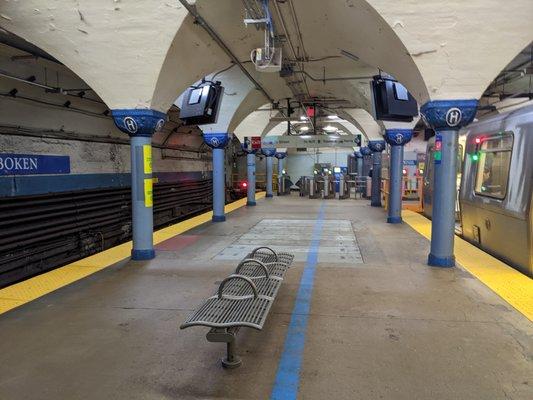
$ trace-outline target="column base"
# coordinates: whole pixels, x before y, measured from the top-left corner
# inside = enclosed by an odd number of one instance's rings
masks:
[[[394,216],[392,217],[387,217],[387,223],[394,224],[402,223],[402,217]]]
[[[273,198],[273,194],[266,194],[266,196],[264,197],[269,198]]]
[[[371,202],[371,206],[374,207],[382,207],[382,206],[381,202]]]
[[[154,259],[155,257],[155,252],[153,249],[149,250],[137,250],[133,249],[131,253],[131,259],[136,261],[149,260]]]
[[[256,206],[257,202],[256,204],[256,201],[247,201],[247,204],[245,205],[250,206]]]
[[[217,216],[213,215],[212,218],[212,222],[222,222],[226,221],[226,219],[225,215],[219,216]]]
[[[437,267],[450,268],[455,266],[455,258],[454,256],[450,257],[437,257],[430,253],[428,257],[428,265],[431,266]]]

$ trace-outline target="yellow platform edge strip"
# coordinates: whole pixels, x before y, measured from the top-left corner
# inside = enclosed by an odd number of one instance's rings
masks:
[[[129,241],[88,257],[7,287],[0,290],[0,315],[8,311],[45,295],[60,288],[77,281],[94,273],[130,257],[133,242]],[[154,244],[158,244],[177,235],[181,234],[212,220],[212,210],[181,222],[159,230],[153,233]],[[225,206],[225,212],[229,213],[246,205],[247,199],[243,198]],[[257,192],[256,199],[265,198],[265,192]]]
[[[457,261],[462,267],[493,291],[523,315],[533,322],[533,280],[515,269],[466,241],[458,236],[456,236],[454,253]],[[404,210],[402,213],[402,219],[416,231],[428,239],[431,239],[431,221],[425,217],[412,211]]]

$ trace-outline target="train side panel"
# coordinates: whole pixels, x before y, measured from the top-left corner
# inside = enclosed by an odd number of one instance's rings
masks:
[[[469,126],[467,133],[465,163],[460,195],[462,228],[464,238],[512,265],[528,275],[533,276],[532,254],[533,248],[531,211],[532,203],[533,158],[526,155],[533,150],[533,107],[526,107],[519,110],[493,117]]]

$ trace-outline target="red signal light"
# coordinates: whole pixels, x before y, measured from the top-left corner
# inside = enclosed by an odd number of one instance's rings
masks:
[[[403,169],[402,173],[403,171],[403,175],[407,175],[407,170],[405,169]]]
[[[480,137],[476,137],[475,139],[475,143],[478,144],[480,144],[482,140],[481,139]]]
[[[248,185],[247,182],[242,182],[241,185],[243,188],[247,188]]]

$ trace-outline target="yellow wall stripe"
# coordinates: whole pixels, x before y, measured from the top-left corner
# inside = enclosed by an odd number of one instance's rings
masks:
[[[458,263],[507,302],[530,320],[533,321],[533,280],[499,260],[461,238],[457,236],[455,238],[455,256]],[[411,211],[402,211],[403,220],[418,232],[428,239],[431,239],[431,221],[423,216]]]
[[[88,257],[5,288],[0,289],[0,314],[8,311],[92,274],[116,263],[129,258],[131,253],[132,242],[130,241]],[[210,211],[154,232],[154,244],[157,244],[212,220],[212,212]],[[246,205],[247,198],[225,205],[225,212],[229,213]],[[265,192],[256,193],[256,200],[265,197]]]

